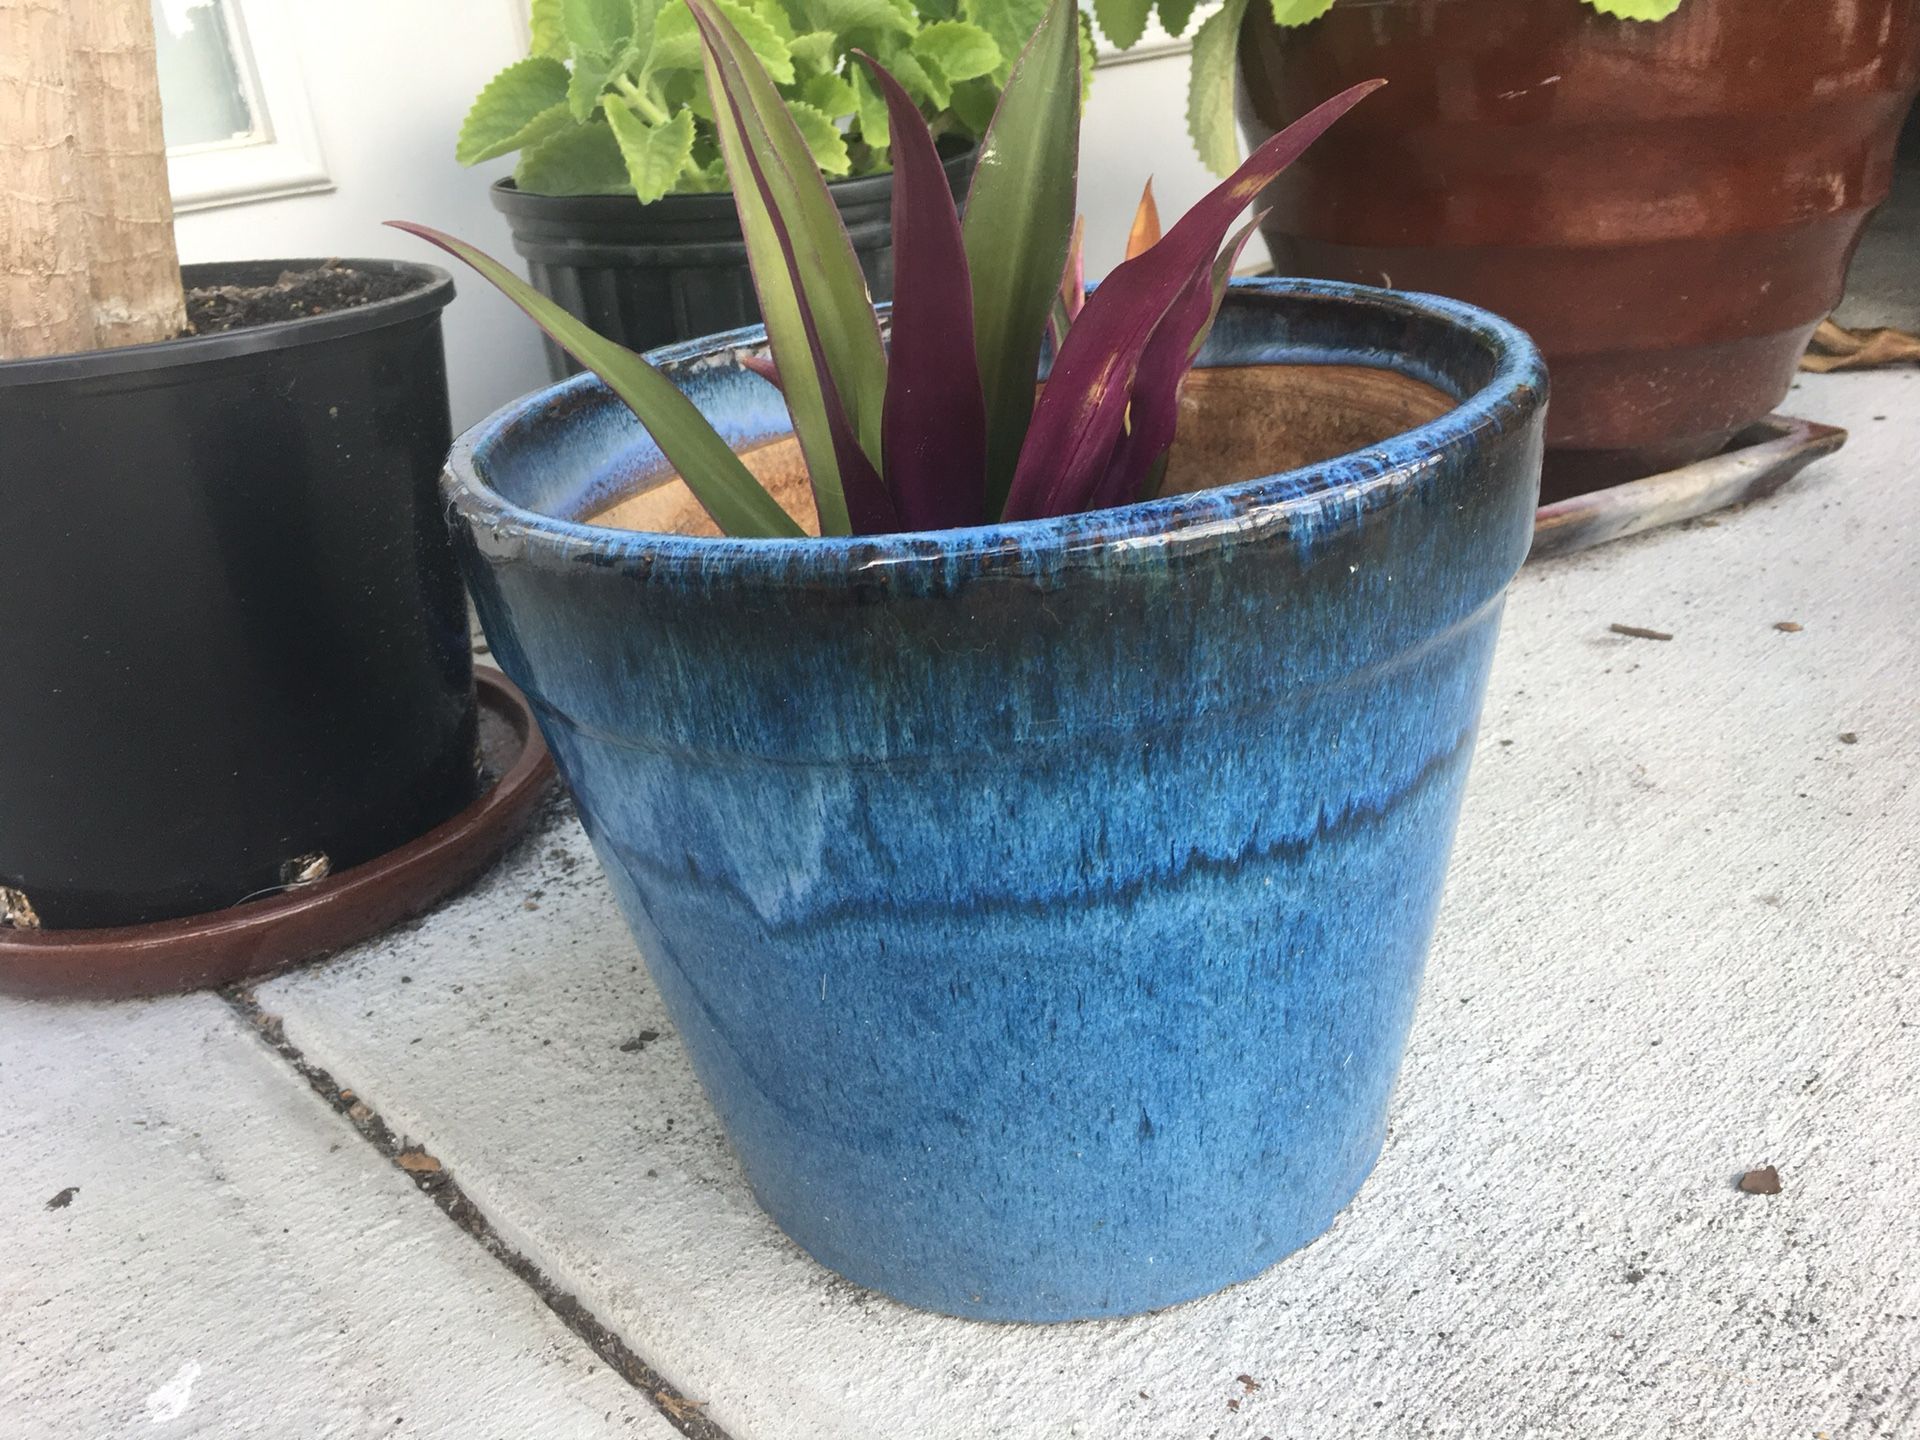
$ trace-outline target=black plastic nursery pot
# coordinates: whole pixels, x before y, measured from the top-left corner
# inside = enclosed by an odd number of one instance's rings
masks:
[[[0,879],[16,921],[51,929],[130,925],[213,910],[384,854],[456,814],[477,792],[474,692],[465,603],[435,485],[451,432],[439,313],[454,295],[450,278],[431,266],[351,259],[348,267],[401,275],[416,283],[399,297],[301,319],[142,346],[0,364],[0,630],[6,635],[0,697]],[[186,267],[187,285],[262,284],[322,261],[290,260]]]
[[[507,179],[492,186],[493,204],[504,214],[534,286],[604,335],[638,352],[760,322],[761,317],[732,194],[671,195],[645,206],[630,195],[547,196],[521,192]],[[829,187],[875,300],[891,299],[893,283],[891,236],[892,174],[884,173],[830,182]],[[964,198],[978,154],[976,145],[942,145],[946,172],[956,198]],[[548,368],[556,380],[580,370],[557,346],[547,342]]]

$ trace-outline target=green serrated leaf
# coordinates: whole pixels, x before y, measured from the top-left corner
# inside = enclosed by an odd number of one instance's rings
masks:
[[[710,125],[714,122],[713,100],[702,72],[691,72],[691,83],[681,103],[699,119]]]
[[[649,69],[656,72],[700,69],[702,61],[697,27],[685,0],[669,0],[659,11],[656,21],[652,51],[648,60]]]
[[[1011,66],[1046,13],[1046,0],[968,0],[962,17],[984,29],[993,37],[1002,54],[1002,63],[994,77],[1004,83]]]
[[[1144,33],[1151,9],[1151,0],[1094,0],[1093,8],[1100,30],[1113,45],[1122,50],[1130,49]]]
[[[1079,22],[1080,97],[1083,108],[1090,95],[1098,59],[1097,45],[1091,21],[1084,11],[1080,13]]]
[[[1160,26],[1171,36],[1178,37],[1184,33],[1196,7],[1196,0],[1159,0],[1156,9]]]
[[[608,125],[597,123],[572,125],[522,150],[514,177],[516,187],[529,193],[552,195],[621,194],[630,189],[624,159]]]
[[[632,32],[633,12],[631,0],[560,0],[561,23],[567,42],[576,54],[612,56],[620,52]]]
[[[567,105],[563,101],[534,117],[522,130],[481,158],[492,158],[536,145],[576,125]]]
[[[1187,113],[1188,131],[1200,159],[1216,176],[1230,175],[1239,162],[1239,145],[1235,124],[1236,53],[1238,36],[1249,0],[1227,0],[1224,6],[1200,25],[1193,39]]]
[[[790,14],[782,0],[749,0],[749,8],[769,25],[782,40],[790,42],[795,38],[796,33]]]
[[[531,55],[565,61],[568,57],[570,48],[566,40],[561,12],[561,0],[531,0],[530,11]]]
[[[777,84],[791,84],[796,79],[791,54],[787,43],[773,25],[755,10],[733,0],[713,0],[717,7],[726,16],[764,65],[768,73]]]
[[[697,27],[684,0],[671,0],[662,7],[655,25],[653,51],[648,63],[653,71],[700,69],[703,63]],[[774,25],[754,9],[733,0],[715,0],[778,84],[792,84],[796,76],[791,50]]]
[[[937,112],[946,108],[951,98],[951,86],[934,62],[920,60],[908,50],[901,48],[884,58],[885,66],[921,107]]]
[[[837,37],[831,31],[811,31],[795,36],[789,43],[789,50],[797,73],[820,74],[831,72],[837,65]]]
[[[550,58],[535,55],[514,63],[494,77],[481,91],[463,123],[456,146],[456,157],[460,164],[471,165],[517,150],[539,137],[532,129],[557,106],[563,106],[567,96],[568,74],[565,66]]]
[[[1330,10],[1335,0],[1270,0],[1274,19],[1281,27],[1294,27],[1306,24],[1319,18]]]
[[[864,66],[853,69],[853,84],[856,95],[856,111],[859,133],[868,146],[876,151],[884,152],[891,144],[890,121],[885,101],[874,88]]]
[[[687,106],[696,90],[704,91],[704,74],[699,71],[676,70],[652,78],[652,92],[660,99],[663,109],[669,112]]]
[[[924,22],[914,0],[889,0],[899,14],[904,26],[900,33],[910,35],[916,33]]]
[[[634,193],[642,203],[652,203],[675,189],[683,166],[691,156],[694,139],[694,116],[690,110],[680,110],[663,124],[649,125],[634,114],[617,96],[606,96],[603,102],[607,123],[617,140]]]
[[[538,292],[502,264],[469,245],[421,226],[398,226],[433,242],[472,266],[609,386],[631,409],[698,500],[726,535],[740,537],[801,538],[804,532],[773,499],[695,405],[674,383],[635,353],[606,338]]]
[[[949,109],[964,131],[976,138],[984,134],[992,119],[1000,94],[999,86],[990,78],[985,77],[955,84]]]
[[[825,174],[839,176],[848,174],[852,167],[844,135],[828,114],[806,102],[789,100],[786,106],[818,167]]]
[[[813,29],[830,31],[844,38],[860,34],[871,35],[890,32],[911,35],[918,23],[890,0],[803,0],[803,6]]]
[[[1672,15],[1679,7],[1683,0],[1588,0],[1594,9],[1602,14],[1633,21],[1657,21]]]
[[[824,114],[835,119],[855,115],[858,110],[858,97],[853,85],[844,77],[835,73],[813,76],[801,88],[800,99]]]
[[[729,191],[730,183],[724,160],[716,158],[688,170],[683,170],[679,191],[683,193],[717,193]]]
[[[652,49],[654,32],[661,7],[661,0],[631,0],[631,25],[625,49],[629,58],[624,68],[640,65],[649,55]]]
[[[585,124],[598,107],[599,97],[616,68],[616,57],[575,52],[566,97],[573,120]]]
[[[997,43],[987,31],[968,22],[942,21],[927,26],[913,39],[912,50],[921,61],[931,61],[949,82],[958,82],[990,75],[999,68],[1003,58]]]

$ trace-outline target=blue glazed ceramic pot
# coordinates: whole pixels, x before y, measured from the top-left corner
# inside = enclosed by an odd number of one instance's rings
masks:
[[[446,481],[467,574],[496,656],[531,698],[648,965],[761,1203],[790,1236],[832,1270],[914,1305],[970,1318],[1053,1320],[1148,1311],[1248,1278],[1321,1233],[1357,1190],[1378,1154],[1439,898],[1505,588],[1528,550],[1540,463],[1545,377],[1533,346],[1508,324],[1456,302],[1325,283],[1237,282],[1208,346],[1184,434],[1239,438],[1173,473],[1267,476],[1105,512],[960,531],[832,540],[741,541],[610,530],[581,520],[665,472],[643,430],[599,384],[583,376],[512,405],[462,439]],[[785,408],[734,356],[760,338],[745,330],[657,357],[743,451],[785,434]],[[1299,467],[1299,446],[1331,437],[1348,453]]]

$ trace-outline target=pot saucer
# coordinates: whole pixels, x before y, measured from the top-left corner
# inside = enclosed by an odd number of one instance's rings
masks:
[[[224,910],[134,926],[94,929],[0,929],[0,995],[70,998],[121,998],[208,988],[277,971],[355,944],[428,909],[478,876],[517,837],[553,782],[553,765],[524,695],[499,672],[481,666],[475,671],[482,762],[488,786],[471,805],[437,827],[376,859],[333,875]]]

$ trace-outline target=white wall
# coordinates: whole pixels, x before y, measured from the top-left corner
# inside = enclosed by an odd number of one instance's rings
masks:
[[[518,0],[338,0],[331,5],[286,5],[299,36],[308,97],[333,191],[184,214],[176,222],[182,256],[187,261],[308,256],[366,256],[438,261],[438,251],[379,224],[389,218],[420,220],[459,235],[504,258],[512,258],[508,228],[486,198],[489,183],[511,168],[508,160],[466,171],[451,156],[456,130],[475,92],[495,71],[524,52],[525,32]],[[1184,127],[1186,55],[1177,53],[1102,67],[1082,126],[1081,209],[1086,214],[1089,272],[1098,276],[1118,261],[1141,186],[1152,175],[1163,214],[1170,222],[1209,186],[1210,178],[1193,155]],[[445,316],[455,428],[471,424],[507,401],[546,382],[540,348],[531,324],[475,277],[456,272],[459,295]]]
[[[471,171],[456,165],[452,153],[458,126],[480,85],[525,49],[524,33],[511,0],[338,0],[321,6],[282,1],[298,35],[310,105],[333,191],[182,214],[175,225],[183,261],[314,256],[386,257],[438,263],[443,257],[429,245],[380,225],[386,219],[420,220],[461,236],[502,257],[512,258],[507,226],[488,201],[487,185],[512,167],[505,160]],[[476,277],[457,272],[458,296],[445,315],[455,426],[460,429],[546,380],[537,334],[523,316]]]
[[[1151,177],[1162,222],[1169,225],[1218,181],[1194,154],[1184,123],[1189,56],[1183,49],[1138,60],[1108,61],[1098,71],[1082,124],[1082,149],[1079,180],[1080,209],[1087,219],[1085,243],[1089,276],[1102,275],[1123,257],[1126,237],[1143,185]],[[1242,268],[1266,261],[1266,254],[1256,235],[1242,258]]]

